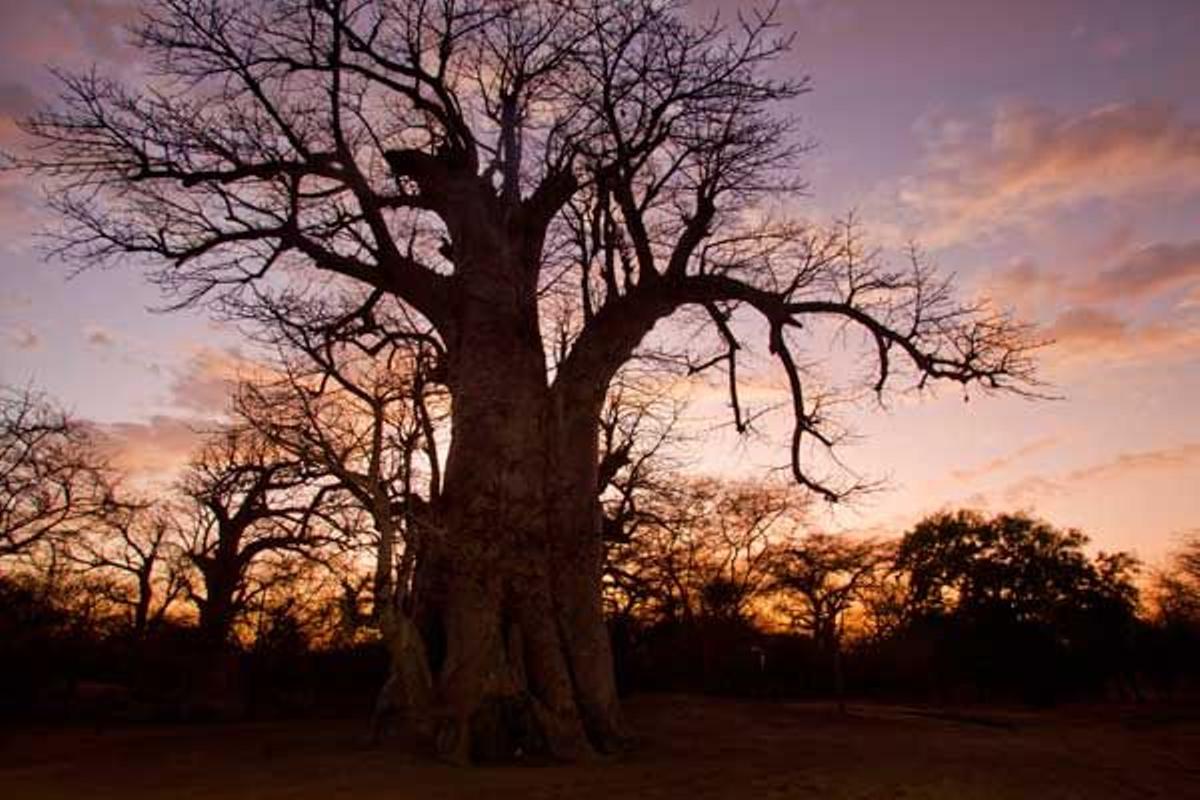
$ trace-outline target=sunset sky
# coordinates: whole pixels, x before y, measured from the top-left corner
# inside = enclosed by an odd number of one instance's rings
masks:
[[[780,18],[797,35],[786,69],[812,76],[814,91],[797,100],[802,136],[818,143],[806,162],[811,194],[794,202],[798,214],[825,221],[854,209],[874,239],[891,253],[914,239],[943,271],[954,272],[965,296],[987,295],[1041,326],[1057,342],[1042,355],[1043,376],[1062,399],[1045,402],[971,395],[952,388],[849,411],[849,423],[862,439],[842,455],[856,470],[888,481],[886,490],[847,509],[821,512],[820,523],[838,529],[896,534],[923,513],[959,505],[1035,512],[1058,525],[1081,527],[1100,549],[1131,549],[1152,563],[1160,560],[1181,533],[1200,528],[1200,60],[1200,1],[1050,0],[995,2],[980,0],[783,0]],[[20,175],[0,172],[0,381],[43,387],[79,415],[103,425],[121,445],[120,463],[147,474],[166,475],[194,443],[192,429],[222,412],[229,377],[248,354],[237,331],[213,324],[200,312],[151,313],[163,300],[134,268],[87,272],[70,280],[61,265],[41,261],[29,232],[49,224],[37,188]],[[5,0],[0,28],[0,150],[20,148],[14,121],[54,95],[46,64],[132,74],[138,54],[124,46],[122,30],[137,4],[96,0]],[[702,437],[694,468],[741,476],[757,475],[786,459],[781,449],[716,433]],[[689,417],[698,430],[718,420],[724,397],[697,384]],[[751,402],[767,404],[777,397],[780,375],[752,375]],[[694,13],[738,4],[703,0]],[[766,427],[782,443],[786,419]]]

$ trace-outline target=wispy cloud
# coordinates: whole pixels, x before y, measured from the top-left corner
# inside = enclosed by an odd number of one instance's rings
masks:
[[[1079,287],[1079,294],[1092,301],[1112,301],[1147,298],[1195,283],[1200,283],[1200,239],[1181,243],[1157,243],[1137,250],[1112,267],[1103,271],[1092,280]]]
[[[269,371],[266,365],[246,357],[239,350],[202,347],[194,351],[186,362],[172,369],[172,378],[169,386],[170,404],[177,409],[208,418],[223,415],[228,412],[232,393],[239,381],[264,376]]]
[[[86,344],[92,347],[107,349],[115,347],[117,343],[117,339],[116,335],[104,327],[93,325],[84,327],[83,334]]]
[[[18,350],[25,351],[34,351],[40,349],[42,343],[41,339],[37,333],[31,329],[27,328],[17,328],[9,331],[7,337],[12,347]]]
[[[1134,324],[1107,310],[1089,306],[1081,306],[1064,311],[1044,330],[1048,337],[1055,340],[1050,352],[1062,360],[1078,362],[1089,362],[1097,360],[1140,361],[1194,357],[1200,353],[1200,327],[1176,321],[1168,321]]]
[[[88,61],[100,59],[118,61],[130,59],[129,49],[124,46],[124,31],[127,25],[136,21],[140,4],[134,0],[7,0],[4,7],[6,21],[0,42],[6,49],[7,56],[30,63],[61,62],[65,60]]]
[[[1086,261],[1057,271],[1047,270],[1029,258],[1016,261],[989,276],[984,287],[987,294],[1020,308],[1036,308],[1048,305],[1060,306],[1070,303],[1123,303],[1133,300],[1151,300],[1168,293],[1195,285],[1200,290],[1200,239],[1180,242],[1157,242],[1126,250],[1105,266],[1101,256],[1089,255]],[[1098,260],[1102,266],[1093,266]]]
[[[1072,207],[1090,199],[1114,199],[1151,192],[1190,193],[1200,189],[1200,123],[1185,118],[1174,106],[1161,103],[1132,103],[1101,106],[1080,115],[1015,103],[1000,105],[983,128],[954,117],[926,123],[923,134],[927,154],[923,171],[901,182],[900,200],[929,224],[926,235],[931,243],[944,244],[1014,226],[1043,221],[1048,211]]]
[[[1134,451],[1119,452],[1110,458],[1085,467],[1078,468],[1056,475],[1029,475],[1011,483],[998,494],[1001,499],[1008,507],[1031,507],[1050,499],[1095,486],[1106,481],[1118,480],[1128,484],[1146,478],[1200,467],[1200,442],[1186,442],[1173,447]]]
[[[951,474],[955,479],[965,481],[983,477],[1007,469],[1028,457],[1052,448],[1059,444],[1061,440],[1056,436],[1046,436],[1032,441],[1014,451],[997,457],[972,467],[953,470]]]
[[[140,3],[135,0],[5,0],[0,9],[3,15],[0,25],[0,109],[0,151],[19,154],[30,142],[18,125],[42,104],[56,96],[59,88],[47,66],[84,70],[98,66],[104,73],[133,74],[138,66],[139,52],[127,45],[125,29],[137,20]],[[25,234],[43,224],[41,196],[36,183],[20,172],[0,172],[0,224],[6,234]]]
[[[1100,359],[1145,360],[1200,354],[1200,325],[1193,311],[1200,296],[1200,239],[1180,242],[1158,242],[1138,247],[1126,247],[1107,265],[1087,268],[1084,261],[1052,271],[1028,259],[1021,259],[985,278],[981,293],[1001,305],[1015,309],[1024,317],[1043,320],[1045,334],[1056,341],[1051,355],[1077,362]],[[1141,312],[1150,302],[1172,300],[1169,305],[1157,307],[1148,321]]]
[[[1119,453],[1113,459],[1091,466],[1072,471],[1065,476],[1063,483],[1084,484],[1113,478],[1126,479],[1138,473],[1177,469],[1186,466],[1200,465],[1200,442],[1188,442],[1175,447],[1159,449]]]

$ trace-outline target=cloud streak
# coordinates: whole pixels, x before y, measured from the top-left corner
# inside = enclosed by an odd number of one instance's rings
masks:
[[[1180,322],[1166,321],[1136,325],[1107,310],[1084,305],[1063,312],[1045,330],[1046,336],[1054,341],[1050,351],[1062,360],[1077,362],[1088,362],[1098,360],[1133,362],[1194,357],[1200,352],[1200,328]]]
[[[984,294],[1002,305],[1012,307],[1024,316],[1048,320],[1044,332],[1055,341],[1054,353],[1069,360],[1086,361],[1098,359],[1145,360],[1182,357],[1200,351],[1200,326],[1191,310],[1200,304],[1200,239],[1181,242],[1160,242],[1127,251],[1106,268],[1089,270],[1090,277],[1072,279],[1070,272],[1048,271],[1029,260],[1021,260],[989,277],[984,286]],[[1171,307],[1157,309],[1153,321],[1133,322],[1131,303],[1150,303],[1169,299],[1180,293]]]
[[[116,346],[117,342],[117,337],[110,331],[102,327],[93,325],[85,327],[83,333],[85,341],[89,346],[104,349],[110,349]]]
[[[1079,295],[1091,301],[1107,302],[1150,298],[1200,281],[1200,239],[1182,243],[1158,243],[1144,247],[1132,253],[1116,265],[1102,272],[1094,280],[1077,289]]]
[[[1113,458],[1055,476],[1030,475],[1009,484],[999,495],[1007,506],[1026,507],[1033,506],[1048,499],[1070,494],[1104,482],[1116,480],[1128,483],[1156,476],[1200,467],[1200,442],[1187,442],[1174,447],[1117,453]]]
[[[1059,444],[1061,440],[1056,436],[1047,436],[1035,440],[1012,452],[1000,456],[973,467],[952,470],[951,474],[956,480],[967,481],[972,480],[998,472],[1008,468],[1028,457],[1052,448]]]
[[[182,365],[174,368],[169,388],[170,402],[176,409],[207,418],[224,415],[229,409],[232,394],[239,381],[265,377],[269,371],[266,365],[245,357],[238,350],[201,347]]]
[[[1190,193],[1200,189],[1200,124],[1184,118],[1174,106],[1163,103],[1108,104],[1077,116],[1022,104],[1001,104],[982,133],[965,121],[951,118],[925,127],[926,171],[901,183],[900,200],[930,223],[929,239],[943,245],[1007,227],[1027,225],[1043,219],[1047,211],[1073,207],[1092,199],[1111,200],[1153,192]]]
[[[12,347],[18,350],[26,352],[40,350],[42,343],[40,336],[34,331],[28,328],[18,328],[8,331],[8,339]]]

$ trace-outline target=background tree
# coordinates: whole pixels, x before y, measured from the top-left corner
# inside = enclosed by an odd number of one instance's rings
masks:
[[[871,539],[859,540],[837,535],[811,533],[784,546],[775,555],[771,564],[772,588],[782,596],[782,609],[789,618],[793,627],[808,634],[830,665],[835,694],[842,704],[845,685],[842,660],[842,643],[847,612],[855,605],[864,602],[892,561],[892,546]]]
[[[1087,537],[1076,529],[1062,530],[1023,514],[1001,514],[989,519],[974,511],[935,514],[918,523],[900,542],[896,564],[907,580],[909,624],[958,640],[950,650],[963,660],[982,691],[1017,684],[1041,699],[1125,674],[1133,642],[1138,593],[1133,581],[1138,562],[1125,553],[1086,555]]]
[[[128,629],[135,639],[141,639],[162,622],[182,592],[183,578],[176,556],[180,543],[179,519],[172,508],[128,497],[72,541],[66,553],[86,574],[107,576],[112,580],[106,586],[105,597],[110,604],[126,610]]]
[[[1168,624],[1200,628],[1200,534],[1192,533],[1170,557],[1167,566],[1154,576],[1154,601],[1157,615]]]
[[[1023,514],[1002,514],[990,519],[970,510],[934,515],[918,523],[900,542],[897,563],[909,576],[910,601],[918,613],[998,614],[1016,620],[1047,621],[1067,606],[1084,602],[1094,604],[1110,597],[1131,608],[1137,598],[1128,579],[1134,563],[1125,554],[1100,555],[1093,561],[1083,550],[1089,539],[1077,529],[1062,530]]]
[[[573,758],[624,740],[601,604],[602,544],[597,522],[598,423],[609,384],[656,326],[687,307],[710,321],[692,362],[728,368],[736,425],[744,428],[735,370],[746,336],[759,335],[786,377],[792,395],[791,469],[796,482],[832,500],[851,494],[859,482],[834,475],[807,456],[837,443],[824,390],[804,364],[824,351],[822,319],[856,332],[879,369],[868,381],[878,391],[906,370],[919,386],[932,378],[1021,392],[1031,384],[1030,341],[1022,328],[984,306],[961,306],[923,264],[890,269],[846,228],[824,233],[782,218],[771,201],[798,188],[797,159],[804,149],[781,105],[807,90],[806,82],[773,78],[772,66],[788,46],[768,11],[691,26],[676,2],[561,0],[522,3],[310,0],[159,0],[149,3],[136,42],[157,74],[143,90],[130,90],[93,73],[65,77],[62,102],[25,125],[41,148],[27,166],[53,179],[55,203],[67,220],[60,253],[92,264],[132,256],[154,265],[156,278],[185,304],[210,299],[232,314],[270,290],[280,269],[314,279],[318,273],[362,286],[365,318],[378,306],[399,304],[430,325],[444,354],[441,372],[453,401],[440,513],[444,534],[428,549],[430,572],[444,587],[444,604],[423,636],[446,643],[431,665],[443,752],[461,761],[491,733],[511,732],[518,723],[496,719],[499,710],[521,708],[554,754]],[[544,336],[544,304],[573,285],[573,324]],[[309,291],[327,292],[328,280],[309,280]],[[560,356],[547,358],[547,337]]]
[[[794,534],[806,511],[806,495],[787,486],[693,478],[667,473],[639,497],[629,539],[609,543],[607,600],[615,612],[616,641],[627,679],[641,686],[662,688],[684,686],[714,690],[744,686],[753,651],[760,648],[757,626],[764,621],[773,558]]]
[[[726,484],[713,479],[689,479],[676,475],[672,492],[657,495],[641,512],[639,524],[629,541],[614,547],[610,557],[612,571],[618,576],[613,591],[639,599],[643,616],[692,624],[700,619],[748,620],[752,606],[771,579],[771,566],[781,544],[792,534],[805,505],[803,496],[784,487],[742,483]]]
[[[287,570],[271,569],[257,585],[255,570],[266,558],[280,554],[304,555],[326,541],[322,503],[330,491],[328,486],[313,485],[307,466],[245,428],[230,427],[213,435],[193,460],[181,481],[180,490],[188,504],[191,518],[184,526],[183,556],[199,580],[185,582],[185,591],[198,610],[198,637],[204,661],[198,691],[212,693],[212,698],[197,697],[202,704],[210,701],[220,708],[236,702],[233,684],[234,666],[231,656],[236,620],[254,593],[268,587],[271,579]]]
[[[116,510],[104,463],[89,429],[57,408],[45,397],[30,389],[21,390],[0,386],[0,558],[31,554],[34,549],[71,535],[103,518],[111,510]]]
[[[364,514],[373,534],[363,547],[363,514],[352,512],[326,517],[340,533],[337,544],[351,560],[373,563],[371,580],[357,582],[354,569],[340,576],[343,592],[357,614],[364,589],[368,589],[366,622],[379,631],[391,657],[390,675],[380,695],[376,718],[379,723],[393,709],[411,715],[408,722],[423,730],[432,723],[422,715],[433,689],[428,656],[418,625],[428,603],[419,594],[418,572],[422,566],[421,552],[438,527],[434,509],[440,507],[441,461],[438,439],[445,416],[443,390],[430,376],[438,360],[427,338],[392,333],[380,320],[334,336],[312,334],[320,319],[331,320],[330,311],[310,304],[303,314],[305,324],[295,323],[296,309],[272,315],[271,330],[280,353],[278,380],[245,384],[235,404],[240,417],[272,445],[304,465],[311,478],[327,480]]]
[[[1147,632],[1148,646],[1144,648],[1149,673],[1157,685],[1170,696],[1174,696],[1181,684],[1189,680],[1194,683],[1200,672],[1200,534],[1190,533],[1169,557],[1165,566],[1153,574],[1149,588],[1149,610],[1155,627]]]
[[[664,395],[655,381],[642,380],[628,371],[617,378],[601,414],[598,476],[602,538],[605,547],[604,566],[605,597],[609,616],[619,622],[655,613],[654,605],[663,597],[637,571],[627,572],[630,553],[638,550],[643,529],[668,525],[673,516],[681,477],[676,453],[685,441],[677,424],[683,409],[683,402]]]

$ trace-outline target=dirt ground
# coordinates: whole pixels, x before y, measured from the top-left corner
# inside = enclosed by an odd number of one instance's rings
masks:
[[[681,798],[687,800],[727,798],[1200,798],[1200,710],[1172,708],[1077,708],[1038,713],[990,711],[958,712],[876,705],[852,705],[844,717],[826,705],[741,702],[684,696],[656,696],[632,699],[627,707],[643,741],[631,755],[584,765],[501,767],[459,769],[416,759],[386,745],[372,749],[363,746],[363,721],[155,727],[25,729],[3,728],[0,740],[0,798],[230,799],[235,798],[335,798],[413,800],[432,798]]]

